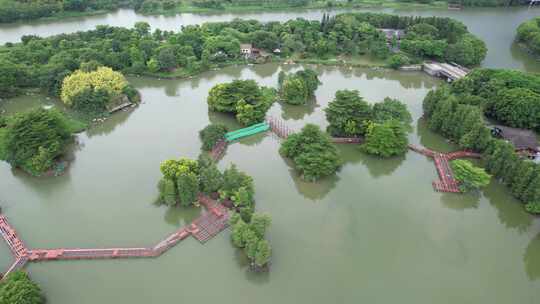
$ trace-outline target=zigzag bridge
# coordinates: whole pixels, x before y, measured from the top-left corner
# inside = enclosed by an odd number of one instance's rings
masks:
[[[205,207],[206,211],[188,225],[177,230],[152,247],[102,248],[83,249],[75,248],[37,249],[28,249],[19,237],[16,231],[8,222],[7,218],[0,212],[0,234],[6,242],[16,261],[11,265],[2,278],[14,271],[21,269],[29,262],[37,262],[63,260],[84,260],[130,258],[149,258],[158,257],[187,237],[192,236],[203,244],[210,239],[228,227],[229,213],[225,206],[206,195],[200,193],[197,200]],[[460,151],[448,153],[441,153],[425,148],[409,144],[409,149],[434,159],[440,180],[432,182],[436,191],[456,193],[460,192],[458,182],[454,177],[448,161],[460,158],[481,158],[480,154],[467,151]],[[249,135],[263,131],[270,130],[281,139],[285,139],[293,132],[279,119],[269,118],[260,129],[231,133],[241,135],[229,140],[222,140],[215,144],[209,155],[215,160],[221,158],[227,147],[229,141],[243,137],[244,132]],[[333,143],[357,144],[362,142],[363,138],[337,138],[332,138]]]

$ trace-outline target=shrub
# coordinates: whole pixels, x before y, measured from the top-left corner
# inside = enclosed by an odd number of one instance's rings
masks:
[[[281,145],[280,152],[285,156],[292,159],[295,164],[296,168],[300,171],[302,178],[308,181],[315,181],[325,176],[331,175],[337,171],[341,163],[338,151],[331,141],[330,137],[326,134],[322,132],[318,126],[311,124],[307,124],[300,132],[289,136]]]
[[[38,175],[51,168],[54,163],[54,159],[63,153],[71,137],[71,133],[66,118],[58,111],[53,109],[47,110],[40,108],[32,111],[16,115],[8,127],[5,136],[5,140],[6,160],[14,167],[20,167],[33,174]]]
[[[228,131],[225,125],[219,124],[212,124],[207,126],[199,132],[199,136],[202,142],[202,149],[206,151],[211,151],[214,146],[217,142],[224,138],[225,135]]]
[[[366,130],[367,123],[372,117],[372,110],[370,105],[360,96],[358,91],[354,90],[341,90],[336,92],[335,98],[328,106],[325,110],[326,116],[329,123],[327,130],[332,136],[356,136],[363,135]]]
[[[465,192],[478,189],[485,186],[489,184],[491,177],[490,175],[486,173],[484,169],[476,167],[469,161],[465,160],[455,160],[451,162],[451,166],[455,177],[460,183],[460,191]]]
[[[382,123],[373,123],[368,126],[365,142],[361,147],[364,152],[382,157],[388,157],[400,155],[404,155],[407,151],[408,141],[404,126],[400,122],[393,120],[389,120]]]
[[[410,64],[410,60],[408,56],[400,53],[401,54],[395,54],[388,58],[388,66],[392,68],[397,70],[398,69],[402,66],[408,65]]]

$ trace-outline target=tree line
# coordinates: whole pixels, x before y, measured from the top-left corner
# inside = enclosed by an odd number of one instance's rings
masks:
[[[496,70],[476,70],[466,77],[455,82],[449,86],[444,86],[429,92],[423,102],[424,115],[428,120],[429,128],[444,135],[460,145],[460,147],[481,152],[485,161],[486,171],[509,187],[513,195],[524,203],[527,211],[540,214],[540,165],[516,153],[515,148],[511,143],[491,136],[490,130],[484,122],[484,115],[505,115],[510,113],[500,110],[499,106],[506,106],[504,98],[497,100],[498,96],[509,96],[513,94],[500,94],[508,90],[530,90],[530,94],[540,87],[540,78],[536,75],[516,71]],[[513,120],[505,120],[502,122],[528,122],[530,113],[535,113],[528,102],[520,102],[509,99],[505,101],[511,105]],[[489,95],[496,99],[487,99]],[[493,114],[499,111],[502,113]],[[497,118],[502,116],[493,116]]]
[[[295,55],[306,58],[321,58],[369,53],[384,58],[390,54],[385,35],[376,28],[416,29],[412,32],[417,33],[419,28],[429,28],[429,34],[412,34],[403,40],[407,54],[416,57],[450,60],[463,64],[478,63],[483,57],[483,43],[475,38],[476,43],[470,43],[473,38],[462,23],[448,18],[430,17],[411,17],[369,13],[347,13],[331,17],[327,15],[320,21],[311,21],[300,18],[283,22],[262,23],[255,20],[241,20],[186,26],[179,32],[162,31],[158,29],[151,32],[148,23],[140,22],[130,29],[102,25],[93,30],[42,38],[34,36],[23,36],[20,43],[8,43],[0,48],[0,97],[8,97],[20,93],[23,88],[36,87],[53,96],[59,96],[62,79],[81,67],[83,63],[92,61],[125,73],[180,76],[191,75],[210,68],[236,62],[244,62],[240,51],[240,43],[250,43],[255,47],[271,53],[279,47],[281,57]],[[427,52],[431,45],[437,45],[446,52]]]

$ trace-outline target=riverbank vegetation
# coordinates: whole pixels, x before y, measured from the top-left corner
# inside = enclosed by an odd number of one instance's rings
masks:
[[[365,138],[365,143],[361,146],[361,150],[367,153],[381,157],[389,157],[403,155],[408,151],[408,144],[407,133],[403,125],[397,120],[390,119],[380,123],[374,122],[369,122]]]
[[[43,304],[46,302],[45,297],[37,284],[31,280],[26,272],[20,271],[16,271],[11,273],[0,282],[0,304]]]
[[[525,127],[538,130],[540,101],[538,97],[540,93],[540,79],[538,75],[515,71],[482,69],[474,71],[466,77],[455,82],[449,86],[444,86],[429,92],[423,102],[424,115],[428,120],[429,128],[444,135],[459,144],[462,148],[475,150],[482,153],[485,161],[486,171],[509,187],[513,195],[527,205],[527,210],[536,212],[540,203],[540,165],[517,153],[513,144],[503,139],[492,137],[490,130],[484,122],[484,114],[503,123],[518,127]],[[528,98],[510,98],[513,96],[528,96]]]
[[[278,76],[278,88],[282,100],[290,104],[297,105],[306,104],[308,100],[314,97],[314,93],[321,83],[316,72],[310,69],[305,69],[292,74],[288,74],[283,71],[280,72]]]
[[[484,169],[474,166],[470,161],[466,160],[459,159],[451,162],[451,166],[454,176],[459,183],[459,188],[461,192],[467,192],[479,189],[488,185],[492,176],[486,173]]]
[[[44,109],[40,108],[12,116],[6,118],[4,127],[0,128],[0,158],[10,163],[13,168],[20,168],[33,175],[38,176],[45,174],[50,170],[55,170],[61,157],[66,151],[68,145],[72,142],[74,133],[79,131],[85,127],[82,123],[68,119],[65,115],[55,109]]]
[[[23,36],[20,43],[8,43],[0,48],[0,98],[10,97],[21,93],[25,89],[38,87],[51,96],[59,96],[63,79],[88,62],[94,62],[127,74],[141,74],[162,77],[185,77],[220,66],[247,62],[240,49],[240,43],[249,43],[255,48],[282,59],[289,57],[303,59],[324,59],[365,54],[386,58],[390,53],[387,36],[377,28],[390,28],[404,30],[406,34],[400,41],[401,49],[410,56],[424,59],[451,60],[461,64],[478,64],[485,55],[485,46],[482,42],[470,35],[462,23],[448,18],[432,17],[412,17],[370,13],[345,13],[330,17],[326,14],[321,21],[309,21],[301,18],[281,23],[277,22],[260,23],[254,20],[234,20],[230,22],[208,23],[183,27],[181,32],[174,33],[157,29],[151,33],[149,24],[140,22],[130,29],[98,25],[95,30],[42,38],[34,36]]]
[[[246,126],[264,121],[266,113],[269,110],[275,99],[275,93],[273,89],[264,87],[259,87],[255,81],[251,80],[236,80],[230,83],[219,84],[213,87],[210,91],[207,99],[209,110],[214,111],[234,114],[239,123]]]
[[[520,25],[517,30],[517,34],[516,39],[519,43],[523,45],[535,55],[540,55],[540,17],[537,17],[525,22]]]
[[[307,181],[316,181],[323,177],[334,174],[341,167],[341,162],[338,150],[332,143],[331,139],[326,133],[322,132],[318,126],[311,124],[307,124],[300,132],[290,135],[286,140],[282,142],[280,149],[280,153],[293,161],[302,178]]]

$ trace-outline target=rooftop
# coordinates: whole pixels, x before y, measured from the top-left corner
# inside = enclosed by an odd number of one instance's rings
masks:
[[[540,146],[537,139],[536,133],[532,131],[524,129],[521,129],[504,126],[499,125],[495,125],[494,127],[500,129],[502,138],[503,138],[509,141],[514,145],[516,149],[527,149],[538,150]]]

